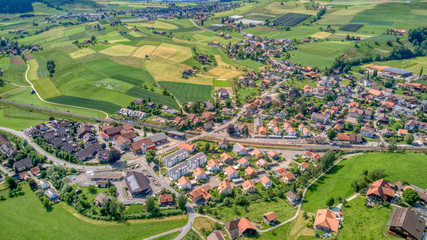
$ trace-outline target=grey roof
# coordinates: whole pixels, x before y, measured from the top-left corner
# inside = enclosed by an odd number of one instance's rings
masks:
[[[162,132],[162,133],[155,134],[149,137],[153,143],[163,141],[167,139],[167,138],[166,134]]]
[[[387,67],[389,68],[385,68],[384,70],[395,73],[400,74],[412,74],[412,72],[405,70],[392,67]]]
[[[99,193],[95,198],[95,201],[99,203],[102,203],[104,199],[108,200],[109,202],[111,199],[107,194],[103,193]]]
[[[184,152],[189,152],[185,149],[181,149],[177,151],[165,157],[164,156],[164,160],[166,160],[168,162],[175,158],[176,157],[180,155],[186,153]]]
[[[426,221],[420,217],[413,211],[407,208],[394,208],[392,213],[387,224],[390,227],[398,227],[402,228],[407,232],[419,240],[422,239],[424,228]]]
[[[15,163],[15,167],[18,169],[24,169],[28,167],[32,166],[32,160],[29,158],[25,158]]]
[[[198,153],[191,157],[187,159],[187,162],[191,162],[194,163],[198,162],[199,159],[204,157],[205,158],[207,157],[205,153],[201,152]]]
[[[168,170],[169,173],[174,174],[180,171],[181,168],[188,168],[188,165],[186,161],[185,161],[183,162],[182,162],[176,165]]]
[[[136,172],[132,171],[128,173],[125,178],[126,183],[131,193],[142,193],[147,192],[151,189],[149,183],[150,185],[148,178],[143,174],[139,172]]]

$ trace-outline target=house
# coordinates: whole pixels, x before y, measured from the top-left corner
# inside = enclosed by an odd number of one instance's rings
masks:
[[[313,153],[311,151],[307,151],[301,156],[305,159],[311,159],[313,157]]]
[[[223,150],[228,150],[229,144],[228,140],[226,140],[225,138],[221,140],[218,144],[219,148]]]
[[[398,135],[401,136],[406,136],[408,134],[408,130],[406,129],[399,129],[398,131]]]
[[[150,185],[150,181],[148,179],[143,173],[132,171],[131,171],[126,174],[125,179],[126,184],[128,188],[128,189],[133,196],[137,196],[146,194],[151,191]]]
[[[228,195],[232,194],[233,190],[233,189],[229,181],[225,180],[223,181],[219,184],[219,185],[218,189],[219,193],[225,192],[226,195]]]
[[[46,190],[45,193],[46,197],[50,200],[52,201],[58,198],[58,194],[56,190],[52,188],[50,188]]]
[[[94,157],[95,154],[101,149],[101,145],[97,142],[94,143],[90,144],[89,144],[83,149],[79,151],[75,154],[76,158],[80,161],[83,161]]]
[[[269,225],[275,225],[275,223],[277,219],[277,215],[274,212],[271,212],[264,214],[263,217],[265,223]]]
[[[273,172],[276,177],[280,177],[282,174],[286,173],[286,169],[282,167],[280,168],[279,168],[273,171]]]
[[[234,159],[234,158],[229,155],[228,153],[224,152],[220,155],[220,157],[222,162],[228,164],[232,164]]]
[[[19,179],[22,181],[26,181],[31,177],[29,172],[27,171],[19,173]]]
[[[146,138],[139,140],[132,143],[130,145],[131,150],[135,153],[135,154],[140,153],[144,154],[149,150],[155,149],[155,145],[150,138]]]
[[[233,146],[233,151],[236,155],[241,156],[242,156],[247,154],[247,150],[243,145],[239,143],[235,143]]]
[[[191,157],[186,160],[187,162],[188,167],[192,170],[198,167],[202,166],[206,163],[207,159],[206,153],[200,152]]]
[[[214,231],[209,235],[207,236],[207,240],[225,240],[220,231]]]
[[[191,200],[195,203],[200,203],[203,199],[203,203],[207,203],[212,197],[212,196],[209,192],[210,188],[211,189],[210,185],[205,185],[205,186],[195,189],[188,194]]]
[[[275,151],[273,150],[269,150],[271,151],[267,151],[269,152],[267,153],[270,158],[275,160],[279,159],[279,154]]]
[[[314,224],[313,224],[315,229],[323,231],[332,232],[338,232],[338,230],[340,226],[340,222],[337,218],[337,215],[328,209],[319,209],[316,214],[316,216]]]
[[[257,166],[261,167],[268,166],[268,162],[264,159],[259,159],[256,163]]]
[[[220,170],[221,168],[219,164],[216,160],[212,159],[208,161],[207,166],[207,170],[209,170],[211,172],[215,172]]]
[[[250,165],[250,162],[244,157],[240,159],[239,158],[239,162],[240,166],[246,167]]]
[[[189,189],[193,188],[192,187],[191,183],[188,177],[184,176],[180,177],[182,178],[179,178],[177,183],[178,185],[179,190],[183,191]]]
[[[38,183],[39,187],[43,190],[50,188],[50,183],[45,179],[40,179]]]
[[[289,191],[288,193],[287,191],[287,199],[290,204],[294,206],[294,205],[298,203],[299,201],[298,195],[294,192],[293,191]]]
[[[338,141],[346,141],[352,143],[361,143],[362,141],[362,139],[360,135],[358,135],[347,133],[338,133],[337,138]]]
[[[125,150],[129,149],[131,143],[132,143],[130,139],[127,138],[122,136],[123,135],[118,135],[118,136],[113,139],[115,139],[115,143],[121,150]]]
[[[362,127],[360,130],[360,134],[362,137],[373,138],[375,137],[375,129],[371,127]]]
[[[248,166],[245,170],[245,175],[248,176],[254,177],[258,174],[257,173],[253,168],[249,166],[249,168]]]
[[[374,201],[391,201],[395,195],[395,191],[386,180],[382,179],[372,182],[371,183],[367,192],[366,195],[368,198]]]
[[[193,173],[196,180],[207,179],[207,177],[206,173],[202,168],[198,167],[195,169],[194,169]]]
[[[251,156],[253,157],[260,158],[264,156],[265,154],[265,153],[257,148],[256,148],[251,152]]]
[[[177,147],[180,149],[184,149],[191,153],[193,153],[196,148],[195,145],[183,142],[180,142]]]
[[[423,237],[426,221],[425,219],[417,215],[413,210],[406,208],[394,208],[387,224],[388,228],[388,234],[392,235],[392,236],[415,240],[419,240],[423,239]]]
[[[252,222],[246,217],[247,218],[235,219],[230,222],[225,223],[225,228],[231,240],[232,239],[233,240],[242,236],[243,235],[247,236],[248,235],[252,235],[256,234],[257,230]]]
[[[281,181],[288,183],[292,181],[296,180],[295,175],[291,172],[287,172],[281,175]]]
[[[229,98],[229,94],[227,90],[223,88],[220,88],[219,87],[218,92],[220,99],[223,99],[224,100]]]
[[[312,113],[311,117],[311,121],[314,123],[319,123],[324,124],[324,125],[328,123],[329,117],[328,115],[325,115],[321,113],[315,112],[313,113]]]
[[[173,205],[173,195],[171,194],[167,194],[165,193],[159,196],[159,205],[162,206]]]
[[[180,179],[179,178],[190,173],[190,170],[187,164],[187,162],[181,162],[168,170],[168,176],[174,180]]]
[[[305,172],[307,170],[309,166],[306,162],[303,162],[298,165],[298,169],[303,172]]]
[[[111,199],[107,194],[103,193],[99,193],[95,198],[95,206],[99,206],[100,207],[102,203],[103,203],[107,201],[111,201]]]
[[[159,133],[152,135],[148,137],[155,145],[158,145],[167,141],[167,135],[165,133],[161,132],[162,133]]]
[[[188,158],[189,152],[185,149],[181,149],[169,155],[164,157],[163,159],[163,163],[169,167],[175,165],[175,164],[180,162]]]
[[[33,164],[33,163],[31,159],[27,157],[28,158],[25,158],[16,162],[15,162],[14,166],[18,172],[24,171],[25,170],[34,165]]]
[[[40,175],[40,170],[38,166],[31,168],[30,170],[33,175],[37,177]]]
[[[264,187],[268,188],[272,187],[273,183],[270,179],[271,178],[269,178],[265,175],[264,174],[261,178],[261,181]]]
[[[257,190],[254,184],[251,180],[245,180],[247,181],[243,182],[241,186],[244,193],[252,193],[257,191]]]
[[[226,174],[228,178],[232,179],[237,178],[239,177],[239,173],[238,172],[234,167],[230,166],[228,166],[225,170],[225,174]]]

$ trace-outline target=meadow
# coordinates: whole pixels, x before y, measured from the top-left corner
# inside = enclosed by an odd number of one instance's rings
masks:
[[[0,202],[0,207],[3,217],[0,221],[0,225],[2,232],[0,239],[57,239],[59,235],[64,239],[105,239],[105,235],[110,239],[139,239],[158,234],[165,231],[184,226],[187,220],[185,216],[173,217],[168,220],[159,220],[155,219],[151,220],[138,220],[121,223],[98,221],[86,218],[80,215],[73,209],[62,202],[53,206],[53,210],[49,212],[46,211],[37,197],[29,188],[27,184],[23,184],[23,188],[25,195],[17,197]],[[7,195],[7,190],[3,190],[0,195]]]
[[[376,169],[382,169],[386,174],[386,179],[391,182],[402,181],[406,181],[422,188],[426,188],[427,184],[424,180],[427,175],[427,158],[424,154],[406,153],[371,153],[353,157],[342,161],[338,164],[329,172],[311,186],[307,192],[302,208],[304,211],[315,212],[320,208],[325,208],[327,198],[332,197],[337,198],[339,197],[346,198],[354,194],[353,188],[351,186],[351,182],[361,174],[365,170],[370,171]]]

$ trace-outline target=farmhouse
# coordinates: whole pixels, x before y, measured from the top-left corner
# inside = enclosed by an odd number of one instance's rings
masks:
[[[229,236],[232,240],[242,236],[243,235],[253,235],[255,234],[257,230],[256,228],[250,220],[246,217],[247,218],[236,219],[232,221],[225,224],[225,228]]]
[[[99,193],[95,198],[95,206],[101,206],[102,203],[106,201],[111,201],[111,199],[107,194],[103,193]]]
[[[392,213],[387,224],[388,228],[388,234],[393,236],[400,237],[408,239],[419,240],[423,239],[423,234],[426,222],[426,220],[418,216],[413,210],[406,208],[394,208]]]
[[[165,193],[159,196],[159,205],[162,206],[173,205],[173,198],[172,194],[167,194]]]
[[[395,194],[395,191],[386,180],[382,179],[381,179],[374,182],[370,185],[368,190],[366,194],[366,196],[372,200],[377,201],[391,201]]]
[[[331,232],[338,232],[339,227],[341,222],[337,219],[337,215],[328,209],[319,209],[317,212],[314,224],[315,229]]]

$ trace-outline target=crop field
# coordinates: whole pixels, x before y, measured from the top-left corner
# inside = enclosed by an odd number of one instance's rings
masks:
[[[140,57],[128,56],[113,56],[115,57],[111,57],[110,59],[119,64],[130,66],[136,68],[144,68],[143,59],[139,58]]]
[[[80,49],[69,54],[73,59],[88,56],[86,55],[90,55],[96,52],[90,48],[82,48],[84,49]]]
[[[156,20],[158,21],[141,22],[137,23],[133,23],[130,25],[134,25],[138,27],[154,27],[155,29],[159,29],[172,30],[177,29],[179,28],[175,25],[162,21]]]
[[[211,31],[217,31],[224,27],[224,25],[220,24],[213,24],[205,28]]]
[[[25,63],[22,59],[21,57],[15,56],[11,56],[10,59],[10,64],[23,65],[25,65]]]
[[[362,26],[363,28],[363,24],[348,24],[341,26],[339,29],[339,30],[344,31],[355,32],[361,28]]]
[[[332,35],[332,33],[328,32],[318,32],[309,36],[313,37],[311,38],[321,39],[326,38]]]
[[[193,84],[182,82],[168,82],[160,81],[159,84],[169,90],[178,100],[178,101],[182,103],[192,101],[206,101],[211,99],[212,85],[203,85]]]
[[[292,13],[286,13],[286,14],[273,21],[275,24],[287,26],[294,26],[300,23],[311,16],[311,15],[306,14]]]
[[[32,83],[37,90],[38,94],[44,99],[54,98],[55,97],[60,96],[60,93],[52,82],[49,77],[46,77],[32,81]]]
[[[112,56],[128,56],[132,54],[136,49],[137,48],[132,46],[119,44],[105,49],[99,52]]]
[[[47,99],[49,101],[62,104],[78,106],[95,109],[98,109],[106,112],[110,114],[112,114],[120,110],[121,106],[108,102],[104,101],[91,99],[75,97],[73,96],[62,95],[53,98]]]
[[[367,9],[371,9],[376,6],[374,5],[376,4],[359,4],[361,5],[348,6],[350,7],[342,8],[337,8],[336,10],[332,10],[330,13],[324,15],[318,22],[325,25],[332,24],[345,24],[350,22],[354,17],[356,15],[360,12]]]
[[[133,52],[133,56],[141,58],[145,58],[146,55],[150,55],[157,47],[158,46],[149,45],[145,45],[141,47],[140,47]]]
[[[238,70],[233,66],[226,63],[222,61],[221,56],[217,55],[215,55],[215,59],[216,59],[218,65],[214,68],[208,71],[210,72],[208,73],[218,76],[219,79],[231,79],[243,74],[243,72]]]
[[[27,76],[30,81],[33,80],[39,79],[38,78],[38,67],[39,67],[38,63],[34,58],[33,60],[29,60],[28,63],[30,66],[30,71],[29,69],[28,74]]]
[[[371,171],[375,169],[383,169],[387,175],[386,179],[392,182],[399,181],[407,181],[422,188],[427,187],[427,182],[418,176],[424,176],[427,171],[427,160],[424,154],[404,153],[374,153],[355,157],[344,160],[334,167],[331,171],[310,187],[305,198],[305,203],[301,206],[304,211],[315,212],[317,209],[326,207],[326,199],[331,196],[335,198],[339,197],[346,198],[354,194],[351,185],[352,180],[356,178],[365,170]],[[400,163],[405,161],[405,165]]]

